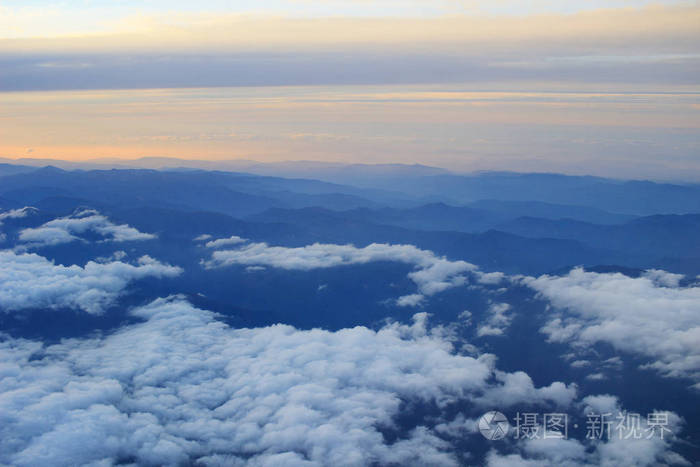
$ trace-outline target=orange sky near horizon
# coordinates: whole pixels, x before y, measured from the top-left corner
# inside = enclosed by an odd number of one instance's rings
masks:
[[[459,170],[554,171],[608,176],[700,179],[700,3],[687,0],[486,1],[480,0],[401,0],[300,2],[296,0],[204,0],[194,3],[181,0],[93,0],[73,3],[50,0],[6,0],[0,7],[0,157],[81,160],[107,158],[174,157],[207,160],[250,159],[262,161],[305,160],[352,163],[419,163]]]
[[[315,87],[220,88],[110,91],[79,91],[3,93],[0,114],[0,157],[56,158],[76,161],[103,158],[173,157],[206,160],[252,159],[261,161],[310,160],[375,163],[422,163],[461,170],[499,169],[518,170],[540,170],[548,168],[570,171],[587,167],[589,172],[632,170],[656,174],[662,161],[668,176],[679,175],[690,166],[699,169],[697,133],[700,128],[700,91],[688,87],[677,93],[661,92],[581,91],[477,91],[452,86],[325,86]]]

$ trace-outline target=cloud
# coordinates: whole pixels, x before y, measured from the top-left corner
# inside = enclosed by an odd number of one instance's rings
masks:
[[[593,381],[603,380],[607,379],[607,377],[604,373],[600,372],[596,373],[594,373],[586,375],[585,379]]]
[[[423,303],[425,299],[424,295],[418,294],[412,294],[406,295],[401,297],[396,300],[396,305],[400,307],[415,307]]]
[[[0,226],[2,226],[5,219],[14,218],[21,218],[36,212],[36,208],[30,207],[24,207],[20,209],[15,209],[3,212],[0,212]],[[5,233],[0,232],[0,243],[4,242],[7,238]]]
[[[128,256],[126,252],[121,250],[120,250],[113,252],[112,255],[105,257],[99,257],[95,259],[95,262],[102,263],[107,263],[113,261],[120,261],[126,257],[127,256]]]
[[[455,353],[452,344],[427,324],[427,314],[416,314],[412,325],[391,323],[376,331],[361,326],[332,332],[318,329],[299,330],[285,324],[251,329],[233,329],[216,319],[216,314],[196,308],[179,298],[159,299],[130,313],[147,321],[124,327],[110,335],[86,339],[71,339],[47,348],[35,341],[8,338],[0,342],[0,359],[3,377],[0,381],[0,463],[15,465],[79,465],[92,462],[110,463],[127,460],[139,464],[169,464],[201,462],[212,465],[342,465],[393,464],[456,465],[451,445],[427,424],[399,430],[394,418],[410,409],[410,402],[432,402],[439,408],[461,401],[477,404],[496,401],[503,405],[536,401],[569,403],[576,389],[557,383],[537,390],[527,375],[496,372],[493,356],[486,355],[476,358]],[[398,438],[390,442],[380,430],[397,430]],[[479,402],[485,392],[492,396]]]
[[[698,385],[700,381],[700,289],[697,285],[678,287],[680,276],[659,271],[651,271],[638,278],[633,278],[617,273],[602,274],[575,269],[565,276],[547,276],[525,279],[525,283],[537,291],[541,297],[549,301],[553,307],[552,316],[541,329],[551,342],[567,342],[580,352],[594,344],[602,342],[612,345],[617,350],[643,356],[652,361],[643,367],[653,368],[665,376],[690,378]]]
[[[249,266],[245,268],[246,272],[251,273],[265,271],[266,269],[265,267],[259,266]]]
[[[34,247],[39,247],[56,245],[66,243],[68,243],[79,240],[79,237],[73,235],[68,231],[62,228],[54,227],[50,227],[45,225],[38,228],[29,228],[21,231],[19,237],[19,241],[26,243],[25,247],[29,248]]]
[[[154,234],[143,233],[134,228],[124,224],[120,225],[114,224],[106,217],[93,210],[86,209],[77,211],[70,216],[55,219],[46,223],[39,227],[25,229],[20,232],[19,241],[26,243],[25,247],[39,247],[67,243],[81,239],[80,235],[90,231],[102,236],[107,241],[119,242],[148,240],[156,238]]]
[[[653,6],[642,8],[602,8],[590,11],[534,15],[495,15],[451,14],[434,16],[406,15],[403,6],[401,17],[319,16],[256,14],[221,12],[163,12],[148,16],[142,11],[115,21],[82,17],[82,10],[59,10],[54,19],[38,21],[46,15],[46,7],[31,15],[0,14],[0,59],[0,86],[4,90],[73,89],[80,88],[103,89],[274,85],[441,83],[506,83],[521,80],[543,83],[567,82],[576,85],[594,82],[600,86],[611,82],[684,85],[693,84],[698,64],[697,44],[700,9],[695,5]],[[334,134],[321,128],[315,134]],[[21,154],[26,153],[26,143],[22,143]],[[189,73],[194,65],[199,73]],[[292,127],[288,133],[299,133]]]
[[[483,406],[504,408],[525,402],[529,404],[542,404],[547,401],[552,402],[559,407],[566,407],[574,400],[577,394],[577,388],[576,384],[566,385],[561,382],[555,382],[546,387],[536,388],[530,376],[522,371],[510,373],[494,370],[494,379],[502,384],[489,388],[478,400]]]
[[[481,282],[482,278],[486,277],[485,283],[493,283],[496,276],[479,271],[477,266],[461,260],[453,261],[437,256],[431,251],[420,249],[412,245],[395,245],[374,243],[362,248],[358,248],[352,245],[323,244],[317,243],[307,246],[294,248],[269,245],[265,243],[252,243],[235,250],[225,250],[213,252],[210,260],[203,261],[204,267],[213,268],[233,265],[266,266],[290,270],[300,270],[304,271],[342,266],[366,264],[371,262],[386,261],[398,262],[412,265],[417,269],[407,275],[417,285],[419,294],[412,294],[399,298],[397,302],[398,306],[414,306],[421,301],[421,296],[430,296],[448,289],[466,284],[470,273],[476,282]]]
[[[235,244],[246,243],[247,239],[234,235],[230,237],[209,241],[204,245],[208,248],[216,249],[224,246],[237,245]]]
[[[646,47],[655,51],[669,49],[694,51],[692,42],[697,39],[698,7],[685,5],[638,8],[605,8],[572,14],[496,15],[453,14],[428,17],[422,15],[398,17],[361,17],[345,18],[337,16],[320,18],[265,14],[245,14],[218,12],[171,12],[148,16],[141,12],[113,23],[100,22],[101,29],[96,31],[94,21],[87,21],[90,31],[76,36],[75,12],[71,11],[70,34],[51,34],[61,22],[53,21],[50,27],[37,28],[37,16],[28,17],[24,38],[0,38],[0,51],[103,51],[142,51],[139,46],[160,52],[176,50],[204,52],[278,50],[336,50],[353,46],[384,48],[410,45],[413,49],[434,50],[436,45],[445,46],[445,52],[454,53],[450,46],[461,46],[465,52],[487,50],[505,45],[516,50],[539,45],[548,52],[559,45],[580,51],[606,51],[625,49],[642,50]],[[3,30],[10,31],[17,27],[18,17],[5,15],[7,23]],[[25,35],[29,31],[34,31],[34,35]]]
[[[477,336],[501,336],[509,327],[513,317],[508,313],[512,307],[506,303],[492,303],[487,310],[486,319],[477,329]]]
[[[208,240],[212,238],[212,235],[208,234],[201,234],[193,239],[194,242],[200,242]]]
[[[2,225],[4,220],[10,218],[22,218],[28,215],[36,213],[37,209],[33,207],[24,207],[20,209],[15,209],[3,212],[0,212],[0,225]]]
[[[488,273],[483,273],[479,278],[479,283],[487,285],[496,285],[502,282],[506,277],[505,273],[499,272],[492,272]]]
[[[654,269],[650,269],[644,273],[644,277],[650,280],[658,286],[663,287],[679,287],[681,281],[684,277],[683,275],[679,274],[670,273],[666,271]]]
[[[58,309],[63,308],[73,308],[96,314],[104,312],[127,286],[129,282],[147,277],[174,277],[182,272],[181,268],[161,263],[147,256],[141,257],[135,265],[116,261],[103,263],[89,262],[83,267],[75,265],[69,266],[58,265],[39,255],[22,253],[5,250],[0,252],[0,309],[6,313],[25,309],[38,308]]]

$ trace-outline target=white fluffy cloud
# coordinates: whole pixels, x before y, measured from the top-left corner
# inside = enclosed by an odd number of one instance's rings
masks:
[[[97,233],[107,241],[121,242],[147,240],[156,238],[155,235],[141,232],[134,228],[124,224],[118,225],[113,223],[106,217],[93,210],[78,210],[70,216],[55,219],[46,223],[39,227],[25,229],[20,232],[19,241],[25,243],[27,247],[55,245],[80,240],[80,235],[90,231]]]
[[[396,300],[396,305],[402,307],[415,307],[420,305],[424,302],[425,298],[422,294],[410,294],[401,297]]]
[[[11,210],[3,212],[0,212],[0,226],[5,219],[12,218],[21,218],[36,212],[38,210],[33,207],[22,207],[24,208]]]
[[[23,207],[25,208],[11,210],[3,212],[0,212],[0,226],[2,226],[5,219],[12,218],[21,218],[33,213],[36,212],[36,208],[30,207]],[[4,242],[7,237],[5,233],[0,232],[0,243]]]
[[[234,245],[244,243],[248,240],[235,235],[234,235],[228,238],[218,239],[206,242],[205,247],[214,249],[219,248],[226,246]]]
[[[75,265],[69,266],[58,265],[37,254],[21,254],[11,251],[0,251],[0,310],[8,312],[31,308],[76,308],[91,313],[100,313],[117,298],[130,281],[147,277],[175,276],[183,271],[179,268],[161,263],[147,256],[141,257],[135,265],[117,261],[113,261],[105,263],[89,262],[83,267]]]
[[[412,294],[399,298],[396,303],[400,306],[416,306],[422,302],[422,297],[433,295],[450,288],[466,284],[470,274],[476,282],[487,284],[497,283],[503,278],[503,274],[484,274],[474,265],[464,261],[451,261],[443,257],[439,257],[430,251],[420,249],[411,245],[371,244],[360,249],[352,245],[316,244],[293,248],[269,245],[265,243],[253,243],[234,250],[214,251],[210,260],[202,262],[207,268],[219,267],[237,264],[251,266],[267,266],[291,270],[308,270],[383,261],[391,261],[413,265],[417,269],[407,275],[418,287],[419,294]]]
[[[477,329],[477,336],[502,336],[509,326],[513,318],[512,314],[510,312],[512,307],[506,303],[491,303],[486,313],[486,319]]]
[[[691,378],[700,389],[700,286],[678,287],[680,276],[659,271],[651,271],[641,277],[633,278],[620,274],[602,274],[575,269],[563,277],[551,276],[525,279],[525,282],[551,303],[554,315],[541,330],[552,342],[568,342],[577,348],[582,349],[599,342],[608,343],[618,350],[645,356],[651,360],[647,367],[654,368],[666,376]]]
[[[160,299],[147,306],[133,310],[132,314],[147,320],[103,337],[67,340],[47,348],[34,341],[6,338],[0,345],[0,463],[15,465],[69,465],[130,460],[139,464],[177,464],[197,460],[210,465],[366,465],[371,463],[407,465],[455,465],[449,444],[429,426],[418,426],[389,444],[380,431],[381,427],[391,428],[405,401],[434,401],[440,408],[453,401],[471,401],[479,407],[498,401],[501,406],[519,403],[548,402],[569,405],[576,390],[559,383],[538,390],[526,374],[497,372],[493,356],[472,357],[458,354],[438,329],[429,329],[426,314],[416,314],[413,325],[389,324],[377,331],[359,327],[331,332],[318,329],[303,331],[284,324],[252,329],[233,329],[218,321],[213,313],[196,309],[180,298]]]

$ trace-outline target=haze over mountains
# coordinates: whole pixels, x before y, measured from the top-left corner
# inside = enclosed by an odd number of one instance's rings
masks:
[[[547,174],[489,173],[462,175],[422,166],[346,166],[318,164],[319,169],[307,168],[311,174],[324,170],[327,181],[304,178],[286,178],[234,172],[170,169],[63,170],[58,168],[11,165],[1,166],[0,206],[15,209],[29,204],[52,213],[68,213],[80,205],[88,205],[112,212],[129,211],[128,222],[138,226],[147,219],[139,219],[138,209],[169,209],[185,217],[197,212],[217,213],[237,218],[239,223],[262,229],[269,224],[284,224],[286,229],[294,229],[297,242],[324,241],[365,244],[377,241],[414,243],[447,254],[474,256],[510,272],[544,273],[569,266],[618,265],[628,267],[660,267],[688,274],[700,274],[700,248],[697,233],[700,204],[700,186]],[[297,173],[309,165],[305,163],[272,166],[276,171]],[[368,174],[358,186],[349,182],[363,174]],[[271,228],[271,235],[278,235],[280,228]],[[547,249],[550,254],[534,254]]]

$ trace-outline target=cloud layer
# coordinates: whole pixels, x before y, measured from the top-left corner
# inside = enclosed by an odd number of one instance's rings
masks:
[[[143,233],[134,228],[124,224],[118,225],[113,223],[106,217],[91,209],[77,211],[70,216],[55,219],[35,228],[30,228],[22,230],[19,235],[19,241],[25,243],[27,247],[39,247],[60,244],[80,240],[80,236],[88,232],[93,232],[103,237],[105,241],[119,242],[148,240],[156,238],[154,234]]]
[[[457,354],[438,328],[428,328],[425,314],[417,314],[412,325],[390,324],[377,331],[359,327],[331,332],[320,330],[303,331],[284,325],[250,329],[233,329],[216,320],[214,313],[196,309],[180,298],[160,299],[131,313],[146,320],[101,338],[69,340],[47,348],[36,342],[9,338],[0,343],[2,364],[0,392],[0,462],[15,465],[72,465],[98,461],[107,464],[128,459],[139,464],[173,464],[198,460],[209,465],[366,465],[370,463],[453,465],[457,462],[447,442],[428,426],[415,426],[390,443],[379,430],[396,428],[394,419],[409,401],[434,402],[439,408],[456,401],[471,401],[479,407],[492,403],[495,397],[502,406],[518,403],[571,403],[577,390],[559,383],[537,389],[526,374],[497,372],[492,356],[471,357]]]
[[[76,265],[68,266],[58,265],[39,255],[13,252],[6,250],[0,252],[0,311],[11,312],[26,309],[46,308],[50,309],[69,308],[80,309],[89,313],[102,313],[119,295],[131,281],[147,277],[173,277],[183,272],[180,268],[161,263],[147,256],[141,257],[135,265],[117,261],[113,261],[105,263],[89,262],[83,267]]]
[[[409,44],[413,50],[436,51],[441,45],[443,53],[455,56],[498,51],[492,59],[501,58],[506,52],[500,47],[507,45],[515,54],[539,45],[543,50],[528,50],[530,56],[563,49],[592,55],[596,52],[609,54],[611,50],[643,50],[645,46],[655,51],[669,49],[695,51],[693,44],[698,35],[696,26],[700,12],[697,6],[658,6],[643,8],[605,8],[574,14],[508,15],[486,16],[470,14],[453,14],[428,17],[421,15],[410,17],[357,17],[345,18],[335,15],[319,18],[279,16],[270,14],[244,15],[228,12],[189,12],[185,14],[169,11],[147,17],[141,10],[133,16],[109,23],[101,21],[102,31],[95,31],[95,21],[90,21],[90,34],[76,34],[75,11],[63,13],[71,16],[70,33],[59,34],[56,30],[59,20],[36,31],[37,15],[27,18],[25,31],[34,30],[35,36],[13,39],[0,35],[0,51],[101,51],[105,52],[154,50],[159,52],[178,51],[192,51],[213,53],[270,50],[346,50],[350,46],[381,51],[391,46],[394,52]],[[4,31],[11,31],[20,17],[6,14],[0,21]]]
[[[582,351],[593,344],[603,342],[611,345],[617,350],[644,356],[652,361],[646,366],[657,370],[666,376],[691,378],[700,389],[700,286],[678,287],[680,276],[659,271],[649,271],[643,277],[633,278],[620,274],[602,274],[575,269],[565,276],[544,276],[526,279],[526,283],[533,288],[554,307],[554,315],[541,330],[553,342],[567,342]]]

